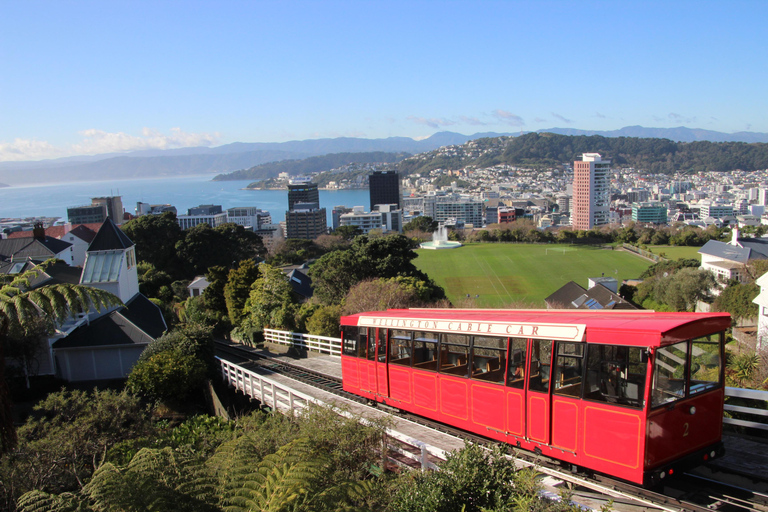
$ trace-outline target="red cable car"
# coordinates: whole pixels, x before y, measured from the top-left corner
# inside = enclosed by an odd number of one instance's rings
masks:
[[[569,463],[646,486],[655,485],[668,476],[722,454],[724,331],[731,325],[728,313],[659,313],[650,311],[409,309],[361,313],[341,318],[343,387],[346,391]]]

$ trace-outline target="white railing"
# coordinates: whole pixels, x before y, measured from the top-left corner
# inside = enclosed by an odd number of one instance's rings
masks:
[[[223,380],[231,386],[264,405],[282,413],[290,415],[299,414],[311,404],[315,404],[326,407],[331,407],[339,414],[349,418],[356,417],[352,413],[326,403],[319,399],[293,389],[289,386],[241,367],[229,361],[216,357],[218,359]],[[430,455],[435,458],[444,461],[448,454],[443,450],[389,428],[385,430],[387,438],[399,441],[405,448],[389,442],[387,448],[404,456],[420,464],[422,469],[437,469],[436,465],[429,460]],[[357,418],[364,423],[368,421]]]
[[[749,400],[749,406],[737,406],[726,403],[724,407],[725,411],[762,417],[763,421],[751,421],[726,417],[723,418],[723,423],[732,425],[758,429],[768,431],[768,411],[765,404],[768,403],[768,391],[729,387],[725,387],[725,396]]]
[[[271,329],[264,329],[264,340],[267,342],[303,348],[335,356],[341,356],[341,339],[339,338],[321,336]]]

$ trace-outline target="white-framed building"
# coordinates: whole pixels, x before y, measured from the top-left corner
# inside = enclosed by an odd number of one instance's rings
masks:
[[[768,272],[756,280],[756,284],[760,287],[760,293],[753,301],[758,307],[757,339],[756,348],[759,351],[768,347]]]
[[[190,215],[183,215],[177,216],[177,222],[183,230],[189,229],[198,225],[205,223],[214,228],[226,223],[227,223],[227,212],[222,212],[220,213],[212,214]]]
[[[237,224],[246,227],[250,227],[255,231],[259,230],[263,224],[271,224],[272,222],[271,216],[269,212],[260,209],[256,207],[234,207],[226,209],[227,218],[227,222]]]

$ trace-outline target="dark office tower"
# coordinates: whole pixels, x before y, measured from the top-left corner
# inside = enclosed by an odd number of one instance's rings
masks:
[[[370,210],[373,211],[375,206],[381,204],[396,204],[398,210],[401,206],[400,187],[399,177],[396,171],[392,170],[386,171],[374,171],[369,177],[370,205]]]
[[[293,210],[296,203],[319,203],[319,194],[317,184],[312,183],[307,180],[300,180],[292,180],[288,185],[288,195],[289,211]]]

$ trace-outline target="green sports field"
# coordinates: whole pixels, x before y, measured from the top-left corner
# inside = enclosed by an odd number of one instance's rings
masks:
[[[516,304],[528,304],[534,307],[545,307],[543,299],[571,280],[586,288],[588,278],[601,276],[616,277],[620,284],[623,279],[637,278],[652,262],[625,251],[584,247],[572,247],[564,245],[514,244],[471,244],[456,249],[446,250],[434,250],[420,249],[416,251],[419,256],[413,263],[444,288],[449,299],[455,304],[461,304],[468,294],[473,298],[475,307],[501,308]]]

